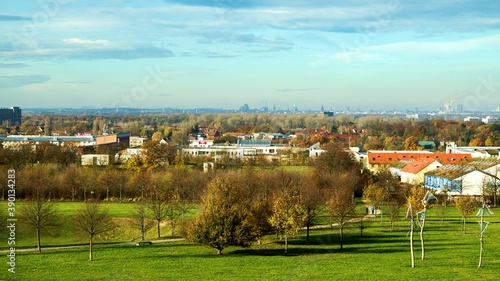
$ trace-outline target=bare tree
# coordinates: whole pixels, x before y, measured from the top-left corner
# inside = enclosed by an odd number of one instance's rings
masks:
[[[168,194],[165,185],[167,183],[160,178],[155,178],[151,186],[148,188],[146,200],[148,209],[150,210],[154,218],[157,222],[157,234],[158,238],[161,238],[161,223],[165,218],[169,210],[168,199]]]
[[[348,218],[355,214],[355,207],[354,192],[357,179],[355,171],[350,172],[339,175],[331,184],[331,188],[328,203],[328,210],[332,218],[338,223],[339,231],[339,237],[340,249],[343,249],[343,232],[344,228],[348,221]]]
[[[319,213],[322,209],[324,205],[325,191],[320,185],[316,183],[316,182],[314,177],[312,173],[307,179],[306,183],[301,185],[300,192],[300,204],[304,212],[305,218],[306,234],[306,238],[308,244],[310,240],[310,228],[313,224]]]
[[[81,208],[77,210],[77,215],[75,219],[76,227],[89,236],[89,260],[92,261],[93,257],[93,242],[94,238],[106,233],[113,231],[117,227],[109,213],[107,209],[104,207],[97,201],[93,199],[90,199],[84,203],[84,204]]]
[[[61,218],[54,203],[46,200],[43,188],[39,188],[34,191],[33,196],[26,203],[21,211],[21,220],[30,228],[36,232],[37,242],[37,248],[38,252],[41,252],[41,235],[45,233],[46,234],[51,235],[53,230],[60,226]]]
[[[132,219],[131,223],[134,228],[140,229],[141,233],[141,240],[144,241],[147,231],[154,227],[155,223],[155,221],[149,218],[147,206],[143,200],[140,200],[142,201],[134,206],[134,210],[132,212]]]

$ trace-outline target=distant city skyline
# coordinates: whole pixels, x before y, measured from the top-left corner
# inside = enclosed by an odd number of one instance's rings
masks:
[[[107,108],[121,107],[144,108],[214,108],[237,109],[247,103],[250,108],[275,107],[279,110],[293,109],[295,105],[301,110],[333,109],[390,110],[396,109],[490,111],[500,107],[500,5],[495,1],[481,0],[477,1],[449,0],[425,3],[407,0],[312,1],[238,0],[203,1],[199,0],[107,1],[52,0],[31,1],[0,1],[0,103],[4,106],[19,106],[23,108],[77,108],[84,107]]]

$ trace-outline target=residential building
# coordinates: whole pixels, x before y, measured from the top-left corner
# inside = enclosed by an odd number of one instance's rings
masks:
[[[142,137],[134,136],[130,136],[130,138],[129,143],[130,147],[142,147],[143,144],[149,140],[150,139]]]
[[[462,154],[466,153],[471,154],[472,158],[498,158],[500,153],[500,147],[447,147],[446,152],[446,153],[451,154]]]
[[[482,196],[487,195],[487,186],[493,184],[497,185],[500,181],[499,179],[500,173],[500,163],[494,162],[475,161],[464,165],[444,165],[425,174],[425,187],[433,189],[437,193],[441,193],[445,192],[451,196],[463,195]]]
[[[31,144],[35,146],[43,142],[48,142],[55,145],[59,145],[63,146],[67,145],[71,146],[80,147],[92,146],[96,144],[95,140],[93,136],[52,136],[30,135],[10,135],[8,136],[0,137],[0,141],[1,141],[4,148],[14,148],[19,147],[26,144]]]
[[[83,154],[85,155],[81,155],[81,165],[98,166],[106,166],[110,164],[109,157],[109,155],[105,154]]]
[[[482,117],[482,122],[486,124],[490,124],[495,123],[499,121],[499,118],[497,117],[488,116],[483,118]]]
[[[248,140],[238,139],[238,144],[213,144],[204,146],[204,144],[197,147],[182,148],[182,153],[187,156],[197,157],[202,156],[211,157],[216,161],[224,156],[228,156],[231,158],[239,158],[244,159],[250,157],[263,156],[270,160],[276,161],[279,160],[287,154],[297,154],[301,152],[307,152],[308,148],[297,148],[287,145],[279,145],[271,144],[271,140]]]
[[[470,161],[472,158],[471,154],[465,153],[450,154],[448,153],[434,153],[427,151],[368,151],[367,156],[367,168],[371,171],[375,173],[379,172],[381,169],[385,169],[389,168],[393,165],[401,161],[412,161],[418,159],[427,159],[436,160],[442,164],[457,164],[465,162]],[[402,162],[408,165],[408,162]]]
[[[96,137],[96,146],[103,146],[116,144],[117,145],[124,148],[128,148],[130,145],[130,133],[119,133],[115,134],[111,134],[99,136]]]
[[[418,158],[405,165],[400,171],[401,182],[406,183],[417,185],[424,183],[425,177],[425,173],[426,173],[435,169],[443,165],[440,162],[434,159],[426,158]]]

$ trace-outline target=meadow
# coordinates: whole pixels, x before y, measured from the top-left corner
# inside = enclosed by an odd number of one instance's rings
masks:
[[[439,209],[430,209],[424,234],[426,255],[425,260],[421,260],[421,250],[418,232],[414,235],[415,251],[415,268],[411,267],[408,231],[409,223],[403,218],[396,223],[394,230],[390,232],[389,221],[371,220],[365,224],[362,237],[357,223],[346,228],[343,251],[339,249],[337,228],[323,228],[312,230],[310,243],[306,243],[304,231],[290,241],[289,255],[284,255],[283,243],[273,235],[266,236],[261,246],[256,244],[249,248],[230,247],[224,250],[224,255],[218,256],[215,250],[203,245],[197,245],[184,241],[159,243],[137,246],[133,243],[116,243],[136,241],[139,235],[138,231],[127,225],[127,220],[134,203],[105,203],[116,220],[121,223],[120,231],[100,242],[114,242],[102,243],[94,247],[94,261],[88,261],[88,247],[57,249],[43,249],[41,254],[35,251],[25,251],[21,249],[35,247],[35,237],[21,228],[15,233],[19,248],[16,254],[16,274],[7,272],[7,252],[2,252],[3,260],[0,273],[0,280],[290,280],[497,280],[500,273],[500,221],[498,213],[485,218],[491,223],[485,232],[483,266],[478,269],[479,253],[479,228],[476,217],[469,216],[466,235],[461,230],[460,218],[454,207],[447,208],[444,220],[438,215]],[[69,222],[76,210],[83,203],[58,203],[59,209],[66,217],[68,221],[54,237],[42,237],[42,246],[86,244],[86,236],[77,235]],[[167,223],[162,230],[162,238],[167,238],[170,233]],[[148,234],[148,240],[156,241],[154,230]],[[2,238],[1,249],[7,250],[6,238]]]

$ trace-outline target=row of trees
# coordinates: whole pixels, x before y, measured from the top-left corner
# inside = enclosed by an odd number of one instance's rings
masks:
[[[87,167],[74,164],[66,166],[55,164],[37,164],[25,166],[17,170],[16,195],[18,199],[33,197],[39,187],[43,187],[45,193],[48,200],[86,201],[92,193],[101,200],[112,201],[138,200],[143,197],[149,187],[169,185],[176,188],[180,198],[197,202],[210,176],[199,170],[190,168],[186,166],[178,166],[167,169],[140,170],[136,171],[118,168],[114,166],[100,167]],[[6,177],[8,167],[0,165],[0,178]],[[6,195],[6,186],[2,185],[2,194]]]

